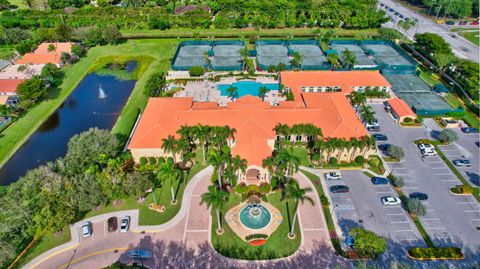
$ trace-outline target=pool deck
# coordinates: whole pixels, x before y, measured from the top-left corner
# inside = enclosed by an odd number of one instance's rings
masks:
[[[225,105],[229,102],[235,101],[227,96],[222,96],[220,90],[217,89],[217,86],[223,84],[232,84],[238,82],[237,78],[231,77],[223,78],[218,82],[212,82],[207,80],[201,81],[195,81],[189,82],[185,85],[184,90],[175,93],[174,97],[193,97],[193,100],[197,102],[216,102],[220,105]],[[272,90],[267,93],[265,97],[265,101],[274,104],[286,99],[283,97],[279,96],[279,91],[275,90]],[[266,84],[271,84],[278,83],[278,81],[271,78],[265,77],[257,77],[255,81],[259,83]]]

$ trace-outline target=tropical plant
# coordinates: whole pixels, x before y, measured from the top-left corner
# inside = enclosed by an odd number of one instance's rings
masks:
[[[330,53],[327,55],[327,59],[331,64],[331,70],[334,70],[337,66],[339,62],[339,58],[337,54],[335,53]]]
[[[450,143],[455,141],[458,139],[458,135],[454,130],[450,129],[444,129],[443,132],[442,130],[438,136],[439,140],[444,143]]]
[[[263,102],[266,95],[269,91],[269,89],[265,86],[263,86],[259,88],[259,96],[262,100]]]
[[[305,201],[309,202],[313,205],[314,204],[313,200],[307,193],[312,191],[311,187],[305,188],[301,188],[296,180],[292,180],[287,183],[282,193],[282,200],[285,200],[287,205],[287,209],[289,209],[288,204],[289,199],[293,200],[295,203],[294,213],[289,234],[289,237],[295,237],[295,232],[294,230],[297,217],[298,210],[298,206],[299,202],[303,205]],[[288,212],[287,210],[287,214],[291,214]]]
[[[372,107],[370,106],[363,105],[360,109],[360,116],[363,122],[367,122],[372,123],[375,119],[374,114],[375,116],[375,112],[374,112]]]
[[[209,209],[212,208],[215,210],[217,219],[217,227],[218,225],[217,232],[222,234],[223,230],[220,215],[220,211],[228,200],[228,193],[220,189],[217,189],[217,187],[213,185],[212,185],[208,187],[208,192],[202,194],[201,196],[201,200],[200,204],[204,204],[205,203]]]
[[[232,100],[235,100],[238,96],[238,88],[234,86],[231,86],[227,88],[227,93],[228,97]]]
[[[168,135],[168,137],[163,139],[161,148],[163,149],[165,153],[170,153],[172,156],[174,163],[177,163],[176,159],[177,147],[177,141],[172,135]]]
[[[361,256],[365,256],[368,255],[374,257],[378,257],[381,253],[385,252],[387,245],[386,239],[378,235],[371,231],[366,230],[362,228],[354,228],[349,231],[349,235],[353,237],[355,241],[354,242],[354,248],[358,251]]]
[[[403,149],[400,147],[395,145],[391,145],[388,149],[386,153],[387,153],[387,155],[400,161],[405,155]]]
[[[160,165],[157,176],[161,178],[160,182],[166,181],[170,181],[171,187],[171,191],[172,203],[175,203],[176,201],[175,193],[174,188],[174,182],[179,181],[181,181],[180,180],[182,176],[182,172],[181,171],[173,160],[172,158],[168,158],[164,163]]]
[[[222,177],[223,169],[225,168],[225,164],[230,161],[230,148],[227,146],[225,146],[220,150],[213,148],[209,150],[208,157],[208,162],[214,167],[216,172],[217,172],[217,180],[219,187],[219,189],[222,189],[223,182]]]
[[[192,134],[193,136],[198,142],[202,147],[202,159],[204,164],[206,161],[206,150],[207,144],[209,141],[210,136],[212,131],[212,129],[210,126],[206,126],[199,124],[192,127]]]
[[[285,169],[285,175],[290,178],[293,174],[293,173],[298,171],[300,162],[300,158],[295,154],[295,151],[293,146],[289,146],[289,147],[283,149],[279,151],[275,155],[275,159],[278,165],[281,169]]]
[[[425,216],[427,212],[427,210],[425,206],[422,202],[421,200],[415,198],[413,199],[409,199],[406,206],[408,210],[411,214],[415,214],[417,216]]]
[[[342,62],[346,65],[352,69],[356,61],[356,55],[351,51],[347,49],[345,49],[341,54]]]
[[[231,160],[232,164],[233,171],[235,171],[235,173],[237,181],[238,183],[240,180],[240,174],[246,172],[247,165],[247,161],[244,159],[243,159],[238,155],[237,155]]]
[[[300,53],[296,52],[295,52],[291,54],[292,58],[290,62],[293,67],[297,69],[300,69],[301,65],[302,65],[303,57]]]

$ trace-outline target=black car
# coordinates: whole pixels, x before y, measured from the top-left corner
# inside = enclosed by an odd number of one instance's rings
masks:
[[[112,217],[107,220],[108,226],[108,230],[109,232],[113,232],[117,230],[118,226],[118,222],[117,217]]]
[[[388,151],[391,146],[391,144],[380,144],[379,146],[378,144],[378,149],[382,151]]]
[[[333,193],[347,193],[349,190],[348,186],[344,185],[335,185],[331,187],[330,186],[330,191]]]
[[[389,138],[385,135],[381,134],[374,134],[372,135],[376,141],[387,141],[388,139]]]
[[[424,193],[418,192],[414,192],[409,195],[410,200],[411,199],[426,200],[428,199],[428,195]]]
[[[478,129],[470,127],[465,127],[461,129],[464,133],[478,133]]]

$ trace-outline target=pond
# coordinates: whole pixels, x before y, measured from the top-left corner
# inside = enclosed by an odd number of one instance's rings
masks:
[[[115,77],[110,75],[91,73],[82,80],[77,87],[64,102],[41,126],[29,139],[9,160],[0,171],[0,185],[6,185],[16,181],[29,170],[56,159],[63,156],[66,152],[69,139],[76,134],[80,133],[87,130],[92,127],[97,127],[101,129],[111,129],[115,123],[123,107],[126,103],[135,84],[136,80],[120,80]],[[126,66],[126,71],[131,72],[136,68],[136,62],[129,62]]]

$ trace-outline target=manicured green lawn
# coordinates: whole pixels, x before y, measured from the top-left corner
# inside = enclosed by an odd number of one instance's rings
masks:
[[[60,236],[50,235],[45,236],[37,241],[32,246],[22,257],[15,265],[14,268],[20,268],[27,263],[39,255],[43,253],[48,250],[65,243],[70,242],[71,238],[70,230],[68,226],[66,226],[63,232]]]
[[[95,62],[99,58],[111,55],[116,56],[123,56],[127,55],[140,57],[144,55],[153,57],[155,59],[139,79],[133,91],[127,104],[124,108],[120,117],[113,129],[113,132],[128,135],[134,123],[139,110],[144,108],[148,98],[143,94],[143,87],[149,75],[154,72],[167,70],[169,65],[169,60],[172,56],[179,41],[175,39],[166,39],[162,40],[130,40],[122,44],[115,46],[103,46],[90,49],[88,55],[72,66],[65,68],[66,74],[64,81],[59,90],[50,92],[48,97],[30,110],[27,114],[3,131],[0,137],[0,166],[2,166],[29,137],[63,102],[88,72],[90,68]]]
[[[11,4],[16,6],[20,9],[24,9],[28,7],[25,5],[24,0],[8,0]]]
[[[433,75],[428,69],[424,67],[420,67],[419,69],[420,71],[420,75],[419,73],[420,78],[424,80],[428,85],[432,87],[433,86],[436,84],[437,84],[441,83],[439,79],[433,76]]]
[[[298,223],[298,218],[295,228],[296,237],[292,240],[287,237],[290,228],[288,219],[286,206],[284,201],[280,201],[281,196],[281,192],[274,192],[268,195],[268,202],[280,211],[284,219],[275,232],[269,237],[264,245],[260,246],[252,246],[238,237],[230,228],[223,218],[224,214],[229,209],[241,202],[241,196],[235,193],[231,193],[229,200],[225,206],[222,215],[222,223],[224,231],[222,235],[216,235],[217,221],[215,213],[212,209],[212,243],[215,249],[224,256],[241,259],[251,260],[256,259],[271,259],[289,256],[299,248],[301,240],[300,229]],[[289,201],[290,211],[290,219],[293,219],[293,209],[294,201]]]
[[[297,146],[295,147],[294,148],[294,155],[298,157],[300,160],[300,165],[303,166],[310,167],[311,165],[309,155],[309,153],[307,149],[303,147]]]
[[[475,31],[471,32],[460,32],[459,34],[468,40],[472,43],[478,46],[480,45],[480,42],[479,37],[480,31]]]
[[[467,124],[475,128],[479,128],[480,126],[480,119],[471,111],[466,107],[463,104],[457,96],[452,94],[448,94],[445,98],[447,101],[452,107],[457,108],[458,106],[462,106],[464,108],[465,112],[464,116],[462,118]]]
[[[292,35],[296,37],[313,37],[315,29],[307,28],[286,28],[284,29],[262,29],[258,30],[250,29],[184,29],[154,30],[122,30],[122,35],[127,38],[137,38],[141,37],[158,38],[192,38],[195,34],[199,37],[214,37],[218,38],[225,37],[240,38],[247,37],[252,34],[253,34],[263,37],[282,37],[287,35],[291,36]],[[376,29],[354,30],[335,28],[334,36],[339,36],[357,38],[373,37],[378,36],[378,30]],[[321,29],[325,32],[328,29]]]

